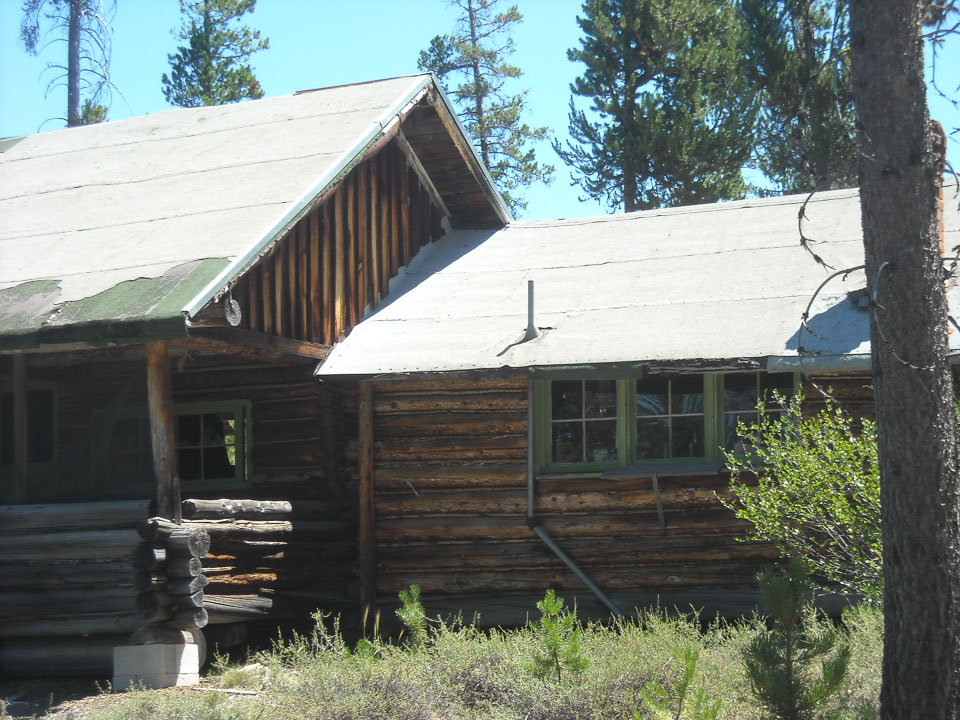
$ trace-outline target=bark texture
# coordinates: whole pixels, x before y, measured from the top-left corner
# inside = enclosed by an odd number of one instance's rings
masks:
[[[852,0],[851,5],[851,42],[855,96],[861,140],[861,197],[867,275],[872,297],[876,297],[871,326],[876,409],[880,455],[885,591],[885,636],[881,698],[883,719],[960,718],[960,515],[952,383],[946,360],[947,315],[938,232],[937,189],[941,171],[926,106],[919,4],[914,0]]]

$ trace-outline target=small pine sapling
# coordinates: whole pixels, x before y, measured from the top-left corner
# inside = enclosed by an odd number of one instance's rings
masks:
[[[543,679],[555,672],[558,683],[562,682],[562,670],[577,673],[586,669],[589,665],[589,660],[583,655],[580,644],[582,631],[578,626],[575,610],[570,612],[563,610],[563,599],[557,596],[552,589],[548,589],[543,600],[536,604],[541,613],[540,621],[535,627],[539,637],[541,651],[536,652],[527,667],[537,678]]]
[[[850,647],[839,640],[838,632],[832,627],[818,621],[813,605],[807,568],[802,561],[794,559],[781,575],[767,567],[758,575],[764,608],[772,622],[772,629],[763,631],[754,638],[744,652],[744,661],[751,690],[756,700],[778,720],[816,720],[829,698],[841,687],[846,675],[850,659]],[[818,659],[820,667],[818,673],[814,664]]]
[[[395,611],[404,627],[407,637],[407,644],[410,649],[415,652],[425,647],[429,639],[428,624],[425,611],[420,598],[420,589],[418,585],[411,585],[409,590],[402,590],[399,595],[402,606]]]
[[[674,649],[672,656],[681,669],[681,674],[672,687],[668,689],[655,682],[649,683],[640,693],[645,706],[657,720],[716,720],[719,716],[722,706],[722,699],[712,699],[703,688],[698,688],[691,693],[693,682],[696,676],[700,653],[695,646],[682,646]],[[635,720],[642,720],[642,716],[639,712],[635,714]]]

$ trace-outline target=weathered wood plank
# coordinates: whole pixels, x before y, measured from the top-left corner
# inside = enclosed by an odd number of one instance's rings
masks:
[[[321,272],[321,210],[315,209],[308,217],[308,236],[307,243],[309,262],[308,276],[309,280],[309,332],[307,336],[312,342],[323,344],[323,314],[325,310],[323,302],[323,282]]]
[[[67,561],[109,561],[125,559],[132,559],[134,550],[141,540],[133,528],[97,531],[59,532],[4,536],[0,537],[0,567],[25,562],[46,562],[52,564],[58,564]]]

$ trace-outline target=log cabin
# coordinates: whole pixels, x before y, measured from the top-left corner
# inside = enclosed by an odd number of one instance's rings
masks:
[[[735,447],[735,422],[756,416],[756,400],[772,390],[788,393],[826,387],[860,412],[869,413],[869,311],[864,292],[858,196],[854,190],[572,220],[516,223],[507,211],[435,79],[422,75],[315,90],[237,105],[181,110],[0,142],[0,663],[8,672],[97,670],[103,652],[150,622],[177,626],[161,599],[188,598],[192,626],[223,645],[241,638],[245,622],[302,622],[313,609],[369,612],[389,606],[401,588],[418,583],[430,612],[460,612],[490,625],[521,623],[550,586],[577,603],[584,615],[601,617],[657,602],[732,616],[756,607],[756,569],[777,557],[771,547],[737,542],[745,529],[717,500],[728,484],[720,449]],[[166,521],[207,533],[200,557],[182,556],[155,542]],[[944,227],[948,246],[960,244],[960,218],[948,211]]]

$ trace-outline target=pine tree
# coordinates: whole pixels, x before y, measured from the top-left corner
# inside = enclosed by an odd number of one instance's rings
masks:
[[[522,16],[514,5],[499,13],[496,6],[500,0],[450,0],[462,12],[455,33],[433,37],[428,49],[420,52],[418,68],[435,73],[452,96],[479,154],[506,202],[514,213],[527,207],[518,190],[539,181],[550,184],[554,167],[538,162],[534,148],[529,145],[547,138],[547,127],[532,127],[522,121],[526,100],[525,91],[514,95],[505,88],[507,81],[522,76],[522,71],[505,60],[514,52],[514,41],[506,36],[512,26],[522,21]],[[456,86],[447,84],[453,76],[460,81]]]
[[[786,193],[856,186],[858,175],[853,103],[848,48],[848,5],[842,0],[741,0],[740,6],[748,31],[746,72],[754,92],[758,93],[762,101],[754,163],[779,192]]]
[[[605,200],[612,210],[622,205],[625,211],[740,198],[747,192],[741,169],[747,162],[753,146],[752,128],[757,104],[743,76],[741,62],[744,39],[743,23],[732,3],[715,0],[586,0],[578,22],[584,34],[580,47],[567,51],[570,59],[584,64],[584,72],[570,87],[575,96],[590,98],[598,119],[594,121],[570,101],[569,128],[572,139],[565,148],[555,142],[554,148],[575,172],[575,182],[592,198]]]
[[[172,72],[162,76],[162,88],[165,99],[174,106],[187,107],[222,104],[263,97],[263,91],[248,60],[252,54],[269,47],[269,39],[260,37],[260,32],[238,23],[240,17],[255,10],[256,0],[180,0],[181,13],[184,17],[178,37],[188,43],[179,47],[176,54],[167,56]]]
[[[109,73],[111,53],[110,17],[115,9],[115,3],[102,0],[24,0],[21,27],[21,42],[29,54],[36,55],[40,50],[41,25],[47,25],[50,32],[60,36],[55,40],[67,43],[67,59],[66,66],[49,62],[47,69],[57,72],[48,85],[47,92],[66,77],[67,95],[67,127],[89,123],[91,116],[85,116],[81,107],[81,95],[86,95],[91,108],[100,107],[103,111],[99,121],[105,118],[106,106],[101,104],[101,100],[109,101],[111,86]]]

